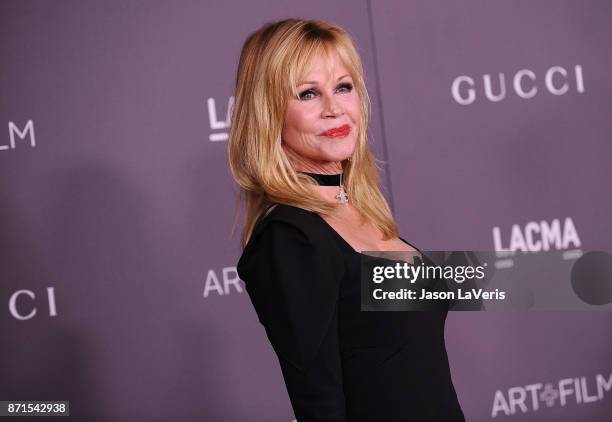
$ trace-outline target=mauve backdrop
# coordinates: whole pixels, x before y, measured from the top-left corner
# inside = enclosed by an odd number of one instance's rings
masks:
[[[405,238],[422,249],[496,249],[495,232],[505,248],[516,230],[525,234],[530,223],[574,225],[584,249],[612,249],[611,215],[612,99],[612,4],[602,1],[487,2],[395,1],[284,2],[280,1],[67,1],[45,2],[11,0],[0,3],[0,118],[7,129],[0,137],[0,339],[0,400],[70,400],[71,419],[98,421],[291,421],[293,416],[278,364],[234,268],[240,253],[237,231],[232,234],[236,192],[226,164],[227,115],[239,52],[247,35],[265,22],[288,17],[319,18],[338,23],[351,33],[363,58],[372,105],[371,146],[382,165],[384,188]],[[449,313],[446,336],[455,387],[468,421],[612,421],[612,315],[606,312]]]

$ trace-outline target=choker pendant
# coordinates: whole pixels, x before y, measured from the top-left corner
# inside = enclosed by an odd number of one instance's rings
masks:
[[[344,187],[342,181],[342,173],[340,176],[340,184],[339,186],[340,190],[339,194],[334,197],[338,199],[339,203],[344,204],[348,203],[348,195],[344,189]]]
[[[344,204],[348,203],[348,195],[344,188],[342,180],[342,173],[333,175],[316,173],[300,172],[311,177],[316,181],[319,186],[337,186],[339,189],[339,193],[335,197],[339,203]]]

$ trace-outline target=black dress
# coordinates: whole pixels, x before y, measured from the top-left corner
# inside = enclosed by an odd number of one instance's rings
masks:
[[[368,422],[431,421],[453,422],[465,420],[452,383],[444,339],[444,326],[447,312],[362,312],[360,297],[360,255],[319,215],[299,208],[280,204],[258,221],[237,265],[237,269],[258,316],[277,355],[297,422],[326,421]]]

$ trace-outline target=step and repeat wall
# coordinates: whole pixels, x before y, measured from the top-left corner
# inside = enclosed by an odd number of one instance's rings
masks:
[[[612,4],[602,1],[472,1],[458,3],[427,0],[310,2],[260,1],[8,1],[0,2],[0,119],[5,130],[0,133],[0,400],[68,400],[72,419],[94,421],[290,421],[294,418],[278,363],[236,272],[240,226],[234,227],[237,189],[227,168],[226,151],[234,79],[239,52],[247,35],[268,21],[291,17],[325,19],[339,24],[350,32],[363,58],[372,106],[371,147],[381,164],[383,187],[405,238],[422,250],[462,249],[487,250],[513,249],[532,254],[543,248],[563,250],[612,250],[612,54]],[[612,314],[595,312],[451,312],[447,318],[446,339],[455,387],[468,421],[612,421]]]

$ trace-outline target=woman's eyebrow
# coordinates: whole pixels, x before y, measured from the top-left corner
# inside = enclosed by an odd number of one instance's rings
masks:
[[[302,81],[304,82],[300,82],[295,86],[300,86],[306,84],[317,84],[317,81]],[[339,77],[338,80],[339,81],[344,78],[351,75],[347,74],[346,74],[344,75]]]

